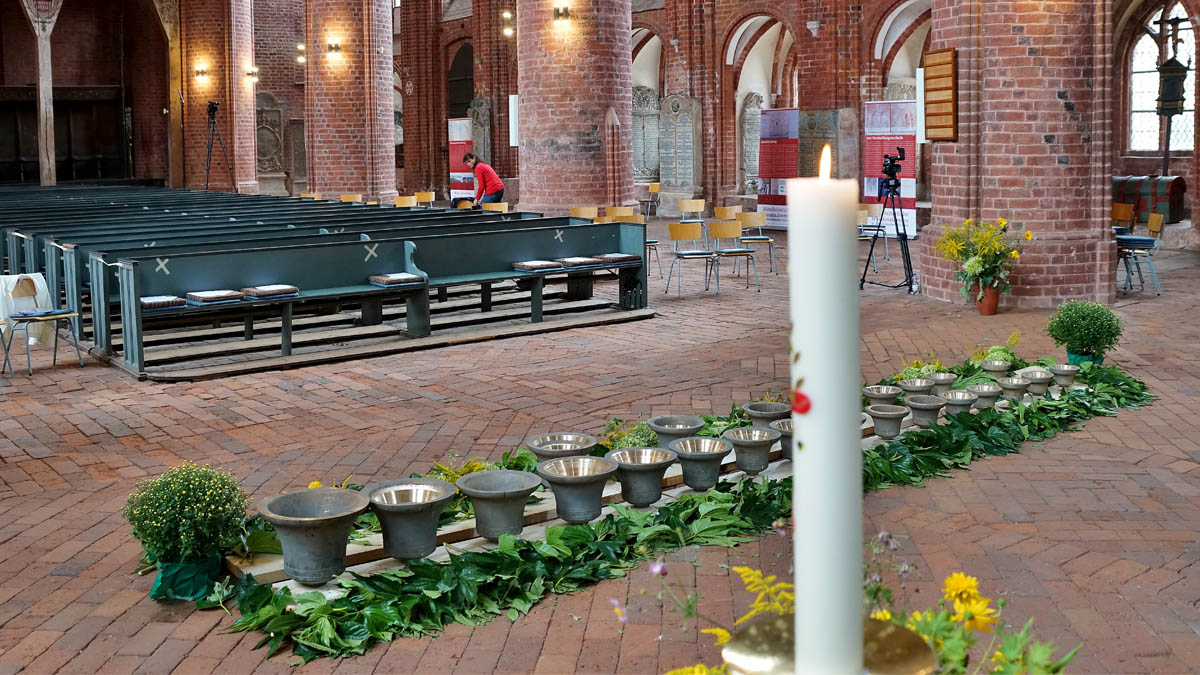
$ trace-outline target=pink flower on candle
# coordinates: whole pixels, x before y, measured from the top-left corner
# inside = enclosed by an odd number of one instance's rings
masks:
[[[792,402],[791,406],[792,412],[801,415],[807,414],[812,409],[812,403],[808,396],[799,390],[792,390]]]

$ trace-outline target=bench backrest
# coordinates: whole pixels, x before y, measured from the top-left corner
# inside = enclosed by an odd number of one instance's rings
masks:
[[[645,226],[625,223],[596,224],[592,223],[562,228],[552,227],[470,234],[435,234],[413,238],[416,248],[414,263],[432,279],[513,271],[513,264],[519,262],[611,253],[628,253],[643,256],[645,237]]]

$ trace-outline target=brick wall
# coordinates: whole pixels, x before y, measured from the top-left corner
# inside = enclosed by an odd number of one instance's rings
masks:
[[[251,0],[190,0],[181,4],[180,11],[182,28],[184,83],[184,153],[186,186],[190,188],[203,188],[205,179],[206,146],[208,141],[207,102],[213,100],[221,103],[217,117],[218,128],[227,148],[233,175],[233,183],[219,144],[214,143],[209,188],[213,190],[257,192],[253,86],[244,78],[248,67],[253,64],[253,21]],[[207,67],[208,75],[203,80],[195,77],[195,67],[202,64]]]
[[[521,208],[549,213],[565,213],[572,206],[633,202],[632,143],[631,0],[575,0],[571,5],[571,17],[568,27],[554,26],[549,5],[539,0],[517,0],[520,113]],[[607,132],[606,116],[613,110],[621,128],[616,135]]]
[[[518,150],[509,146],[509,114],[508,95],[517,93],[517,53],[516,36],[506,36],[502,34],[501,15],[504,10],[515,12],[516,0],[474,0],[473,9],[476,19],[472,21],[472,43],[475,62],[474,75],[475,97],[487,101],[491,110],[491,164],[501,176],[517,176]],[[515,14],[513,24],[515,28]]]
[[[53,75],[56,86],[83,86],[118,85],[121,81],[121,19],[123,2],[64,2],[51,37]],[[9,86],[31,86],[36,84],[36,46],[31,29],[19,3],[14,1],[0,4],[0,22],[3,84]]]
[[[269,93],[280,102],[285,121],[289,118],[304,117],[304,66],[296,62],[296,44],[304,42],[304,26],[305,0],[254,0],[254,52],[255,64],[259,69],[259,80],[256,91]]]
[[[305,111],[309,189],[329,193],[362,193],[386,202],[396,195],[394,157],[392,77],[392,22],[390,5],[373,0],[308,0],[306,19],[309,55],[306,72]],[[340,45],[340,52],[329,52],[328,45],[332,41]]]
[[[401,191],[408,193],[432,189],[443,193],[448,186],[447,136],[445,106],[445,79],[448,66],[445,55],[445,46],[441,40],[440,7],[430,2],[403,2],[397,28],[401,51],[397,70],[403,94],[405,145],[405,169]]]
[[[953,268],[932,250],[942,224],[953,224],[969,217],[991,221],[1004,216],[1016,230],[1032,229],[1037,235],[1012,277],[1013,294],[1003,300],[1008,305],[1047,307],[1074,296],[1111,302],[1115,289],[1112,277],[1114,256],[1107,216],[1111,175],[1111,0],[1085,0],[1033,3],[1004,0],[933,0],[931,49],[958,48],[959,98],[959,142],[934,144],[931,169],[932,221],[917,246],[924,293],[944,300],[959,297]]]

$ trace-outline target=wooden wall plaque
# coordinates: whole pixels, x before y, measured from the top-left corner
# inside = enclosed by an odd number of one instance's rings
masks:
[[[924,68],[924,95],[926,138],[931,141],[957,141],[958,130],[957,117],[957,92],[956,49],[946,49],[937,51],[926,52],[923,56]]]

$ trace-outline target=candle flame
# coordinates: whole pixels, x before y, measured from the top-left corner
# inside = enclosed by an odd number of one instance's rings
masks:
[[[827,180],[830,178],[831,170],[831,146],[827,143],[822,150],[819,167],[819,177],[823,180]]]

